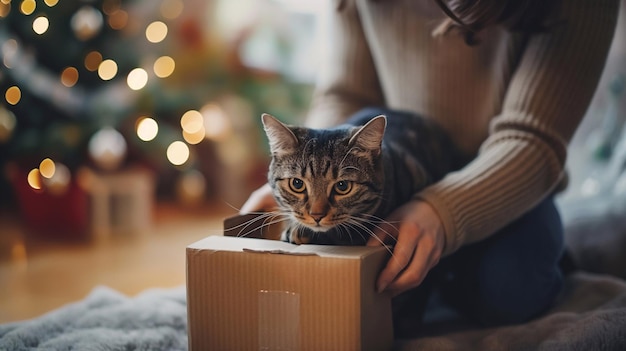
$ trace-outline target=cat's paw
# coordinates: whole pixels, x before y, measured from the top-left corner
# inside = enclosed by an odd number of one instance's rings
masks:
[[[284,241],[294,244],[298,245],[303,244],[308,244],[310,241],[310,237],[304,234],[296,228],[286,228],[281,235],[281,240]]]

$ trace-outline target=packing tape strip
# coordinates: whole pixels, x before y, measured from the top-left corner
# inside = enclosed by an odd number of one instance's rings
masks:
[[[258,319],[259,331],[258,329],[259,350],[268,351],[298,351],[300,346],[300,295],[296,293],[285,291],[278,291],[260,290],[258,294]]]

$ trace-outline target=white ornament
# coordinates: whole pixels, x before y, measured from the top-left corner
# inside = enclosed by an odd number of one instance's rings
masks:
[[[99,33],[103,25],[103,18],[102,13],[93,7],[89,6],[84,6],[76,12],[72,17],[71,21],[71,25],[77,38],[84,41],[89,40]]]
[[[123,162],[127,152],[127,144],[123,136],[115,129],[108,127],[96,132],[89,142],[88,148],[90,156],[97,166],[104,170],[109,171],[117,169]]]

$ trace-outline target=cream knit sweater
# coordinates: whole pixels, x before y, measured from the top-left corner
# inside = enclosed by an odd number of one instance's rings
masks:
[[[585,113],[602,71],[616,22],[620,0],[564,0],[560,10],[559,23],[547,32],[526,36],[495,27],[478,34],[479,46],[467,46],[460,35],[450,34],[444,37],[432,37],[431,32],[445,17],[432,0],[333,0],[326,48],[307,125],[313,127],[325,127],[337,124],[361,108],[371,106],[386,106],[393,109],[412,111],[437,120],[464,152],[476,156],[472,162],[415,196],[433,205],[443,222],[446,235],[445,255],[450,254],[463,245],[486,238],[533,207],[552,192],[563,176],[567,144]]]

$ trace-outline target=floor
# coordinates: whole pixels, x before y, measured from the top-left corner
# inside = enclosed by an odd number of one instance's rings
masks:
[[[222,219],[235,213],[232,208],[214,205],[192,210],[161,203],[155,211],[151,228],[144,233],[129,235],[109,235],[103,239],[75,241],[58,241],[34,236],[28,233],[15,214],[8,213],[0,214],[0,324],[32,318],[72,302],[82,299],[96,286],[105,285],[128,295],[133,295],[151,287],[173,287],[185,284],[185,246],[209,235],[222,234]]]

